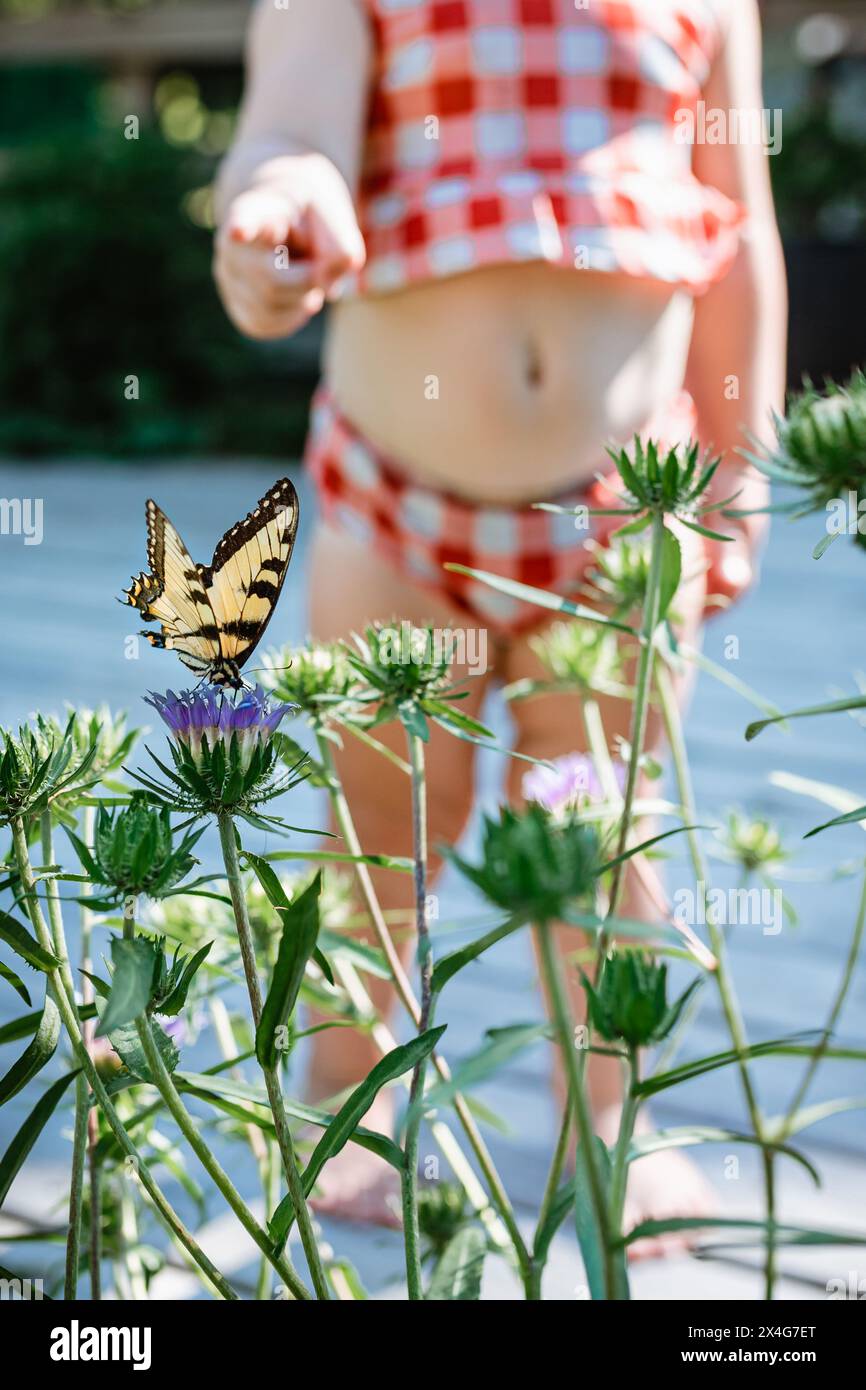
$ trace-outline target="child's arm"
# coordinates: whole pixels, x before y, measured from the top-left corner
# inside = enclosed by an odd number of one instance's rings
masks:
[[[733,508],[762,507],[768,500],[767,482],[738,458],[733,449],[747,445],[742,426],[764,441],[771,437],[770,411],[784,408],[787,302],[784,263],[771,194],[768,159],[760,144],[695,145],[693,167],[698,178],[745,205],[749,220],[735,264],[726,278],[697,300],[687,382],[697,406],[701,439],[726,458],[714,481],[713,496],[719,501],[744,488]],[[727,36],[703,95],[707,110],[736,111],[742,115],[763,109],[760,25],[756,0],[728,0],[720,9],[727,17]],[[763,516],[733,521],[712,517],[711,527],[736,536],[734,542],[712,546],[708,592],[734,597],[752,581],[758,544],[767,526]]]
[[[252,337],[271,338],[290,334],[321,308],[329,291],[341,276],[363,265],[364,248],[351,197],[357,180],[368,84],[370,38],[359,0],[293,0],[285,10],[263,0],[254,11],[248,36],[245,91],[235,140],[221,168],[217,191],[218,229],[213,270],[225,307],[236,326]],[[280,265],[273,249],[287,245],[292,265]]]

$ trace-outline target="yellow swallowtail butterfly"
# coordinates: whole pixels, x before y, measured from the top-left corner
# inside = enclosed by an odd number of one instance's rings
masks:
[[[241,669],[259,642],[272,615],[284,581],[296,537],[299,510],[298,497],[292,482],[285,478],[276,483],[245,518],[234,525],[219,541],[209,567],[193,562],[177,530],[152,498],[146,502],[148,571],[134,577],[122,600],[138,609],[146,621],[159,623],[162,631],[142,633],[154,647],[174,650],[186,666],[211,684],[242,688]]]

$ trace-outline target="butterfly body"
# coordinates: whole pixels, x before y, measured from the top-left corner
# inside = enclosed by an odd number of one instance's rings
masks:
[[[243,687],[242,667],[257,646],[276,605],[292,553],[298,524],[298,498],[290,479],[280,479],[259,502],[256,508],[221,537],[209,566],[194,563],[174,526],[151,498],[146,505],[149,569],[132,578],[122,600],[136,608],[147,622],[159,623],[161,631],[142,633],[153,647],[176,651],[181,661],[203,679],[217,686]]]

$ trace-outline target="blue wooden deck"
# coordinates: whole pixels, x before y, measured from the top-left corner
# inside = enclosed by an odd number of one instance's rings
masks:
[[[60,710],[64,699],[91,705],[105,700],[147,723],[141,694],[180,680],[170,659],[145,647],[138,660],[126,660],[123,639],[137,628],[113,597],[144,558],[143,501],[152,493],[176,521],[198,554],[273,481],[275,467],[240,460],[233,464],[130,466],[0,464],[0,497],[40,496],[44,505],[44,541],[28,548],[18,536],[0,536],[0,724],[14,724],[33,709]],[[799,926],[768,937],[755,927],[733,928],[731,946],[743,1009],[755,1041],[822,1023],[847,950],[856,904],[856,879],[833,877],[836,866],[863,854],[862,830],[854,826],[802,843],[802,833],[831,813],[772,782],[777,769],[866,794],[864,731],[846,715],[794,724],[791,734],[771,730],[750,746],[741,737],[754,712],[737,694],[702,675],[694,696],[687,739],[703,818],[737,804],[778,819],[796,856],[795,869],[815,877],[785,885],[799,912]],[[706,654],[722,662],[725,636],[737,635],[741,654],[727,669],[784,707],[813,702],[852,687],[866,629],[866,557],[841,541],[818,563],[809,557],[821,520],[775,526],[760,588],[731,615],[717,618],[707,631]],[[547,1057],[541,1045],[503,1072],[478,1095],[508,1119],[512,1134],[489,1138],[510,1190],[528,1223],[538,1202],[555,1121],[545,1082]],[[781,1165],[781,1212],[785,1218],[866,1230],[863,1160],[866,1153],[866,1111],[853,1111],[828,1120],[804,1136],[804,1146],[826,1174],[817,1192],[795,1166]],[[528,942],[518,936],[452,982],[442,1020],[449,1023],[448,1052],[453,1058],[477,1046],[485,1028],[538,1014]],[[743,1261],[723,1264],[685,1260],[642,1267],[635,1277],[635,1296],[647,1298],[730,1298],[759,1296],[759,1281]],[[738,1124],[742,1118],[737,1079],[730,1069],[679,1089],[655,1112],[661,1124]],[[402,1264],[398,1237],[329,1223],[329,1239],[354,1260],[374,1295],[394,1298]],[[50,1216],[69,1143],[54,1127],[38,1144],[8,1203],[9,1211]],[[826,1281],[864,1267],[863,1249],[784,1253],[782,1297],[825,1297]],[[725,1146],[696,1151],[728,1212],[758,1216],[757,1161],[741,1151],[739,1180],[725,1179]],[[305,633],[303,541],[308,521],[271,632],[274,641],[299,640]],[[554,1247],[547,1297],[571,1299],[583,1281],[575,1244],[567,1229]],[[810,1099],[866,1095],[864,1068],[859,1063],[827,1062]],[[204,1241],[226,1269],[246,1267],[250,1253],[217,1207]],[[758,1063],[762,1102],[771,1114],[782,1108],[799,1072],[788,1060]],[[700,1055],[726,1046],[715,993],[708,989],[685,1055]],[[862,963],[837,1033],[840,1041],[863,1046],[866,970]],[[442,913],[450,922],[478,907],[450,877],[442,886]],[[495,803],[502,759],[481,759],[479,803]],[[492,1262],[487,1277],[486,1297],[514,1297],[514,1284],[501,1262]],[[322,823],[315,792],[302,788],[292,818],[307,825]],[[189,1293],[188,1275],[166,1272],[154,1292],[163,1298]],[[0,1143],[23,1112],[15,1101],[0,1113]],[[214,1060],[206,1035],[189,1061],[196,1069]],[[690,882],[683,860],[671,858],[669,885]],[[490,716],[507,737],[506,717],[497,698]],[[4,1017],[16,1012],[14,997],[5,989],[0,997]],[[724,866],[716,866],[717,882],[729,882]]]

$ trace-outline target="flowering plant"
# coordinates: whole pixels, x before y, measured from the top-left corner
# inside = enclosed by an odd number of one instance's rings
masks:
[[[486,924],[452,933],[436,917],[428,780],[444,736],[507,752],[487,726],[467,713],[450,646],[432,626],[380,621],[346,642],[265,653],[262,685],[232,693],[205,686],[146,697],[166,731],[166,746],[138,762],[138,732],[110,710],[81,710],[0,732],[0,824],[11,838],[2,848],[0,939],[13,958],[0,975],[28,1010],[0,1030],[2,1042],[27,1041],[0,1083],[0,1102],[19,1096],[25,1114],[0,1158],[0,1204],[44,1128],[71,1120],[70,1182],[63,1224],[64,1264],[53,1293],[142,1300],[157,1286],[176,1248],[210,1298],[363,1299],[362,1275],[324,1239],[310,1207],[346,1146],[382,1161],[399,1192],[406,1293],[411,1301],[478,1300],[487,1264],[502,1260],[529,1301],[541,1299],[553,1245],[568,1222],[577,1233],[590,1297],[624,1302],[632,1291],[626,1251],[645,1237],[686,1232],[712,1256],[706,1235],[719,1226],[761,1249],[764,1296],[775,1297],[784,1246],[862,1243],[863,1232],[783,1225],[778,1216],[778,1168],[784,1161],[818,1177],[797,1136],[807,1127],[858,1102],[843,1098],[816,1107],[805,1104],[819,1066],[840,1057],[866,1060],[866,1049],[835,1038],[866,932],[866,878],[860,893],[844,972],[825,1020],[789,1036],[752,1041],[738,1001],[728,922],[717,907],[693,792],[676,686],[692,663],[721,674],[677,636],[676,601],[683,574],[675,521],[703,533],[715,463],[693,446],[664,451],[651,442],[616,457],[624,485],[621,537],[596,555],[582,603],[492,575],[475,575],[559,617],[531,643],[541,674],[506,689],[512,702],[572,699],[574,736],[552,761],[523,760],[513,803],[483,816],[476,847],[438,846],[453,871],[481,899]],[[557,1136],[532,1221],[520,1218],[495,1154],[497,1117],[470,1092],[532,1046],[553,1043],[564,1080]],[[760,1155],[763,1215],[634,1221],[625,1197],[632,1164],[668,1148],[708,1143]],[[807,393],[780,422],[772,468],[816,509],[841,484],[861,495],[863,383],[858,377],[843,392]],[[550,1017],[495,1026],[457,1049],[446,1003],[508,937],[532,937]],[[711,808],[712,852],[737,870],[740,894],[776,892],[793,856],[766,815]],[[358,790],[346,791],[340,753],[358,739],[406,796],[404,853],[363,842]],[[377,1059],[353,1088],[316,1102],[297,1099],[295,1071],[301,1040],[344,1028]],[[715,1095],[705,1079],[727,1069],[738,1079],[744,1123],[656,1130],[643,1105],[689,1081],[703,1087],[704,1109]],[[207,1216],[218,1202],[257,1250],[255,1282],[243,1287],[234,1264],[221,1269],[176,1208],[181,1199]],[[334,828],[323,847],[274,837],[300,833],[282,814],[307,778],[330,807]],[[688,852],[687,889],[701,909],[678,920],[654,870],[675,836]],[[727,1034],[724,1049],[674,1057],[693,1020],[699,992],[715,1000]],[[804,1070],[786,1105],[771,1117],[760,1103],[758,1068],[775,1058],[802,1059]],[[592,1109],[591,1066],[599,1057],[621,1069],[625,1086],[615,1128],[603,1127]],[[721,676],[768,715],[747,729],[753,739],[774,722],[866,708],[864,693],[783,715],[724,672]],[[866,819],[862,789],[812,788],[835,812],[813,834]],[[673,771],[669,801],[653,787],[654,723],[664,728]],[[386,980],[406,1014],[407,1040],[397,1041],[380,1002]],[[403,1097],[402,1123],[387,1134],[377,1118],[392,1095]],[[81,915],[80,950],[71,955],[65,920],[75,896]],[[407,884],[401,910],[383,906],[386,881]],[[189,1062],[197,1036],[215,1055],[204,1071]],[[61,825],[76,856],[67,868],[54,840]],[[610,727],[611,708],[628,711],[627,738]],[[678,994],[668,988],[674,963],[689,974]],[[60,1074],[28,1093],[49,1062]],[[400,949],[414,927],[414,959]]]

